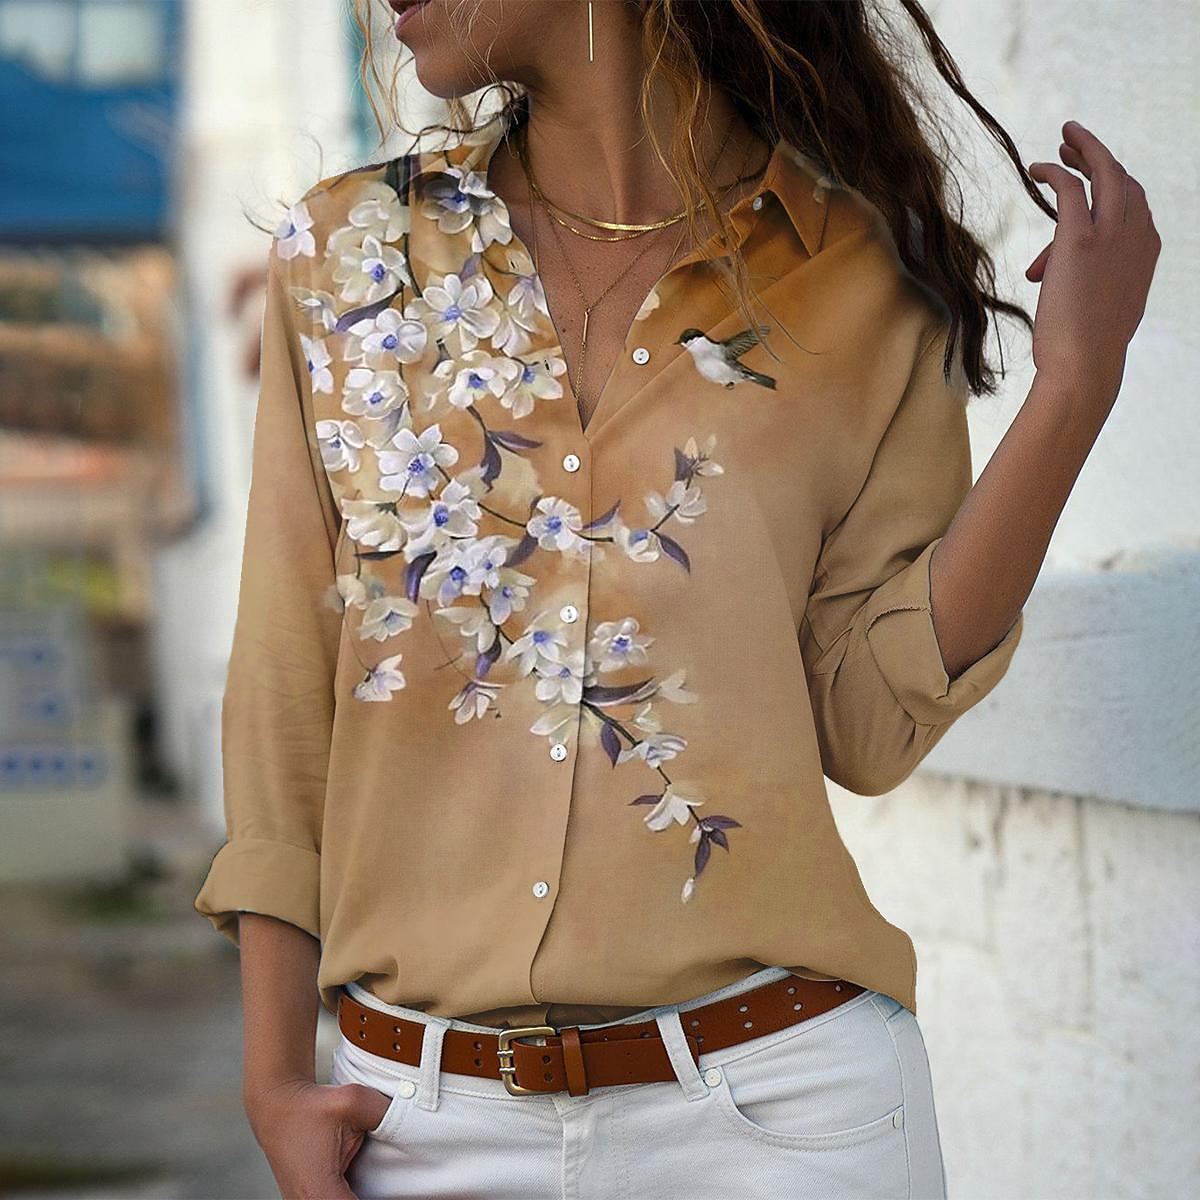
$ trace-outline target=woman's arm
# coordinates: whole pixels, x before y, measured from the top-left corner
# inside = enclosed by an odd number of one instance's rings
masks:
[[[267,1158],[283,1197],[299,1200],[354,1200],[343,1174],[362,1143],[366,1131],[378,1127],[390,1100],[383,1092],[360,1084],[318,1085],[315,1081],[315,1041],[319,1003],[316,981],[320,944],[306,932],[288,922],[252,912],[242,912],[239,916],[244,1033],[243,1099],[251,1127]]]
[[[1128,344],[1140,321],[1161,243],[1142,189],[1097,138],[1074,121],[1064,124],[1063,160],[1092,181],[1091,208],[1080,177],[1053,163],[1033,163],[1029,174],[1046,180],[1057,193],[1059,216],[1054,238],[1026,271],[1029,278],[1041,282],[1032,343],[1036,375],[1027,399],[948,528],[930,563],[933,621],[947,672],[952,678],[995,644],[1011,626],[1031,591],[1056,524],[1085,461],[1117,398]]]

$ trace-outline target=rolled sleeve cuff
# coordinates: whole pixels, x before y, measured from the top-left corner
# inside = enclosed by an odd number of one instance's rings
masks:
[[[940,538],[932,542],[914,562],[876,589],[868,603],[866,614],[866,638],[879,671],[902,708],[918,724],[935,726],[950,723],[978,702],[1004,677],[1022,634],[1024,622],[1023,609],[1000,642],[951,680],[946,670],[933,624],[931,605],[930,560]]]
[[[222,846],[213,859],[207,876],[194,902],[195,910],[208,918],[216,929],[238,944],[238,911],[249,911],[275,917],[299,927],[320,940],[319,897],[320,856],[314,851],[288,843],[256,838],[235,838]]]

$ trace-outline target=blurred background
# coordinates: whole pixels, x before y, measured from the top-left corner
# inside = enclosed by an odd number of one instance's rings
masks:
[[[409,150],[403,131],[381,140],[357,75],[359,43],[346,0],[0,0],[0,904],[0,1196],[271,1198],[278,1192],[241,1112],[237,951],[190,907],[224,833],[219,776],[219,708],[235,611],[248,482],[267,227],[319,177]],[[971,88],[1012,134],[1024,160],[1056,159],[1062,121],[1074,116],[1095,131],[1145,184],[1164,245],[1147,315],[1130,351],[1122,396],[1076,487],[1029,605],[1023,647],[1005,681],[949,733],[911,780],[889,795],[863,799],[831,786],[836,818],[878,908],[914,935],[920,963],[918,1004],[932,1063],[951,1195],[986,1200],[1198,1194],[1200,1102],[1200,907],[1200,537],[1197,244],[1200,11],[1182,0],[1088,6],[1050,0],[1037,4],[944,0],[926,4]],[[1002,264],[1001,293],[1037,304],[1023,273],[1052,229],[959,106],[945,105],[964,154],[967,214]],[[1020,405],[1033,373],[1026,336],[1003,329],[1003,390],[969,406],[978,473]],[[439,111],[408,71],[400,80],[410,130]],[[321,1069],[337,1030],[322,1013]]]

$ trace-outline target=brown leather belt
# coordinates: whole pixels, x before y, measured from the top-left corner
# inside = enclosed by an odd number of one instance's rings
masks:
[[[495,1035],[448,1028],[443,1039],[441,1068],[452,1073],[502,1080],[512,1094],[567,1092],[573,1096],[584,1095],[593,1087],[673,1080],[676,1076],[655,1020],[608,1024],[592,1028],[536,1026],[503,1029]],[[774,1032],[827,1011],[863,992],[866,988],[845,980],[814,980],[788,974],[780,980],[679,1013],[692,1059],[698,1062],[700,1054],[715,1051]],[[369,1053],[415,1066],[420,1064],[425,1024],[395,1016],[360,1003],[343,988],[338,999],[337,1022],[343,1035]],[[522,1039],[531,1037],[543,1039],[534,1045]]]

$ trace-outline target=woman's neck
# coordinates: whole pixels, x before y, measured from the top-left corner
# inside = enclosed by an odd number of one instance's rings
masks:
[[[581,81],[577,67],[572,69],[570,80],[544,79],[521,81],[528,94],[529,116],[525,133],[528,156],[538,182],[550,198],[569,209],[615,221],[649,222],[679,210],[682,200],[673,180],[658,158],[638,103],[644,73],[635,49],[612,58],[607,46],[597,51],[594,80]],[[752,132],[722,91],[711,89],[707,117],[691,129],[699,161],[718,185],[763,164],[768,148]],[[651,126],[668,162],[676,113],[675,99],[661,79],[651,95]],[[490,176],[496,189],[513,196],[521,183],[520,165],[512,148],[503,146],[504,160],[494,163]],[[747,139],[756,143],[747,159]]]

